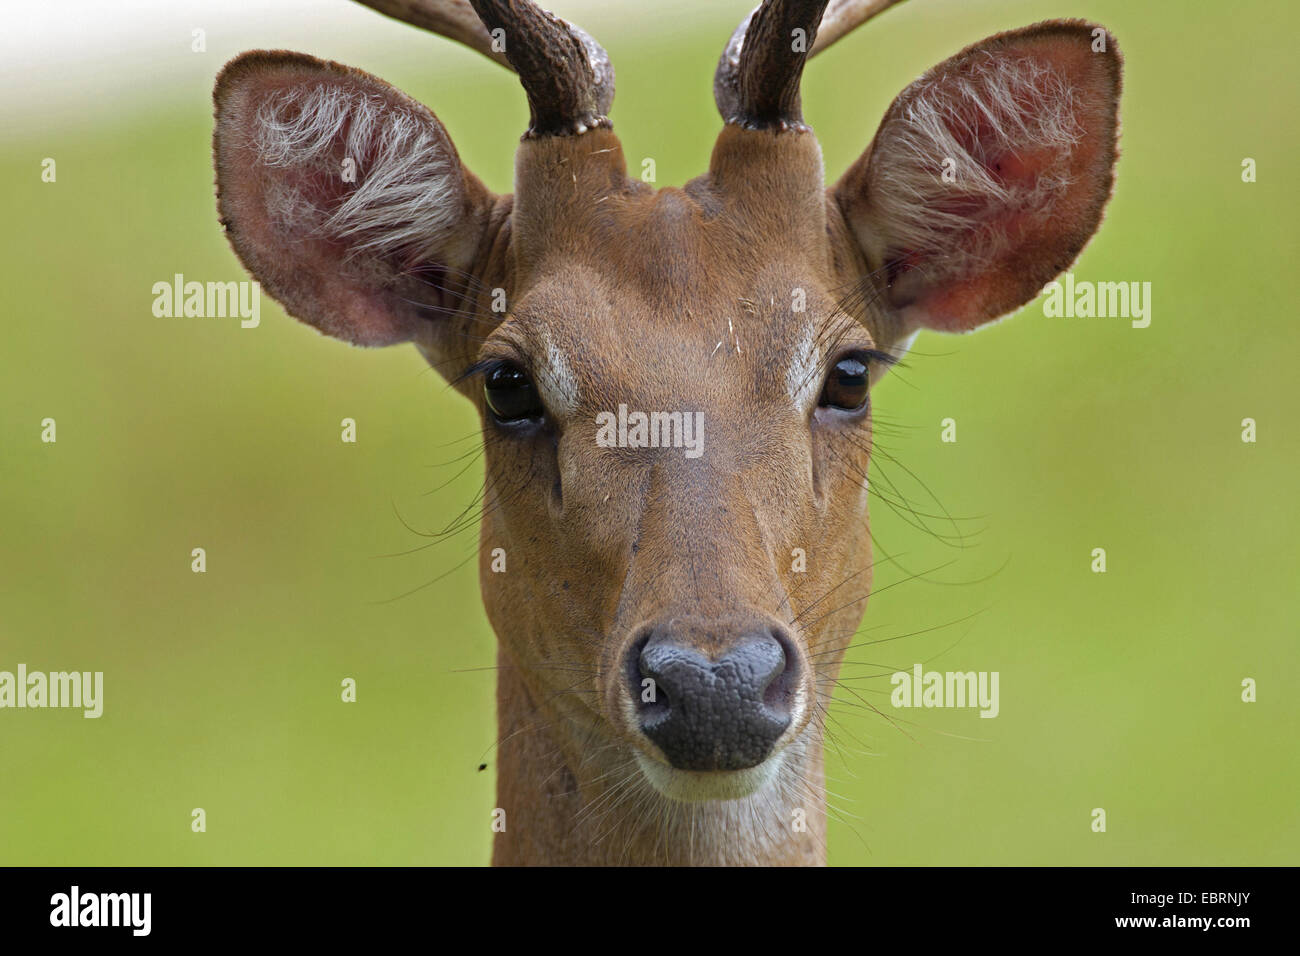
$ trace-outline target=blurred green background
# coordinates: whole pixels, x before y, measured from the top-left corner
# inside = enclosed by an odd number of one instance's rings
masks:
[[[198,281],[245,279],[216,222],[212,192],[210,82],[225,58],[248,47],[287,45],[372,71],[429,104],[449,128],[466,163],[494,189],[506,192],[527,106],[513,76],[473,54],[362,10],[355,30],[323,36],[306,17],[273,39],[210,15],[203,63],[173,83],[153,78],[149,57],[105,58],[133,80],[130,95],[106,104],[90,79],[79,105],[42,109],[43,86],[32,82],[0,145],[6,343],[0,349],[0,669],[104,670],[105,716],[87,721],[76,711],[0,711],[0,864],[482,864],[489,859],[494,758],[494,640],[478,598],[475,528],[433,548],[410,529],[440,530],[473,500],[482,478],[472,411],[409,349],[362,352],[314,334],[264,298],[261,328],[245,330],[233,319],[154,318],[151,287],[178,272]],[[1034,302],[1015,319],[966,338],[925,335],[874,397],[881,430],[874,482],[893,481],[918,511],[958,515],[962,547],[917,529],[907,510],[873,504],[873,536],[899,562],[881,568],[863,639],[900,638],[850,651],[829,754],[832,864],[1294,864],[1300,861],[1296,616],[1299,326],[1295,320],[1297,98],[1292,52],[1300,11],[1275,3],[911,1],[811,63],[803,96],[833,179],[864,149],[890,99],[921,71],[983,36],[1053,16],[1089,17],[1112,28],[1126,56],[1122,157],[1108,219],[1075,268],[1076,279],[1152,282],[1153,322],[1140,331],[1122,319],[1048,319]],[[614,120],[632,167],[653,156],[660,185],[682,183],[703,171],[719,126],[709,91],[716,54],[751,0],[715,2],[660,23],[653,2],[556,6],[603,41],[619,70]],[[855,704],[888,705],[887,668],[1001,671],[1001,717],[983,721],[972,711],[904,711],[901,731]],[[338,702],[343,677],[358,680],[358,704]],[[358,421],[356,445],[339,441],[342,418]],[[1107,549],[1108,573],[1090,572],[1092,548]],[[938,441],[945,417],[957,419],[958,443]],[[58,443],[40,443],[44,417],[57,419]],[[1258,703],[1240,702],[1244,677],[1258,680]],[[1107,833],[1090,831],[1092,807],[1107,809]],[[40,182],[42,158],[57,159],[57,183]],[[207,573],[190,572],[193,547],[207,549]],[[1258,420],[1258,443],[1240,441],[1244,417]],[[207,833],[190,832],[193,807],[207,810]],[[1242,158],[1258,161],[1258,182],[1241,182]],[[884,586],[943,564],[925,580]]]

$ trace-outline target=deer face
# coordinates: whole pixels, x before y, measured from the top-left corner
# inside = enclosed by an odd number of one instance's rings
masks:
[[[506,31],[506,52],[528,91],[534,121],[517,154],[515,195],[494,197],[461,164],[443,128],[429,111],[369,75],[294,54],[245,54],[218,80],[216,153],[221,210],[237,254],[290,312],[328,333],[363,346],[413,341],[482,413],[487,475],[481,543],[481,589],[503,656],[570,770],[634,765],[659,795],[678,802],[741,798],[819,765],[821,717],[871,586],[867,472],[871,443],[870,390],[919,330],[968,331],[1023,304],[1072,261],[1096,228],[1112,184],[1119,84],[1118,51],[1106,31],[1076,22],[1054,22],[985,40],[932,70],[898,96],[864,155],[828,190],[818,144],[799,116],[798,80],[806,55],[787,40],[799,28],[812,42],[826,2],[767,2],[738,30],[720,65],[715,92],[725,120],[707,173],[680,189],[654,190],[628,177],[622,151],[606,117],[613,73],[589,38],[525,4],[473,2],[486,27]]]
[[[515,209],[516,268],[509,312],[478,348],[471,394],[482,407],[491,488],[483,528],[482,583],[493,625],[522,669],[555,680],[537,690],[596,741],[621,743],[665,794],[685,799],[739,795],[762,784],[813,719],[869,586],[865,483],[870,434],[867,377],[890,361],[865,326],[842,307],[853,280],[835,265],[817,143],[810,135],[791,140],[765,174],[784,181],[756,188],[751,158],[771,133],[733,130],[720,142],[714,173],[681,189],[653,191],[625,179],[617,145],[605,130],[539,146],[525,144],[527,195],[562,196],[559,216],[551,199],[543,219],[522,202]],[[505,548],[508,572],[492,573],[494,547]],[[847,579],[839,599],[810,604]],[[580,674],[591,693],[569,693]]]

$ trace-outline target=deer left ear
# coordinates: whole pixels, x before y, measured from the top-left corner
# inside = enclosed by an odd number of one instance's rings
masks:
[[[1098,226],[1112,189],[1117,148],[1121,58],[1113,37],[1103,28],[1078,21],[1053,21],[988,38],[935,67],[903,91],[890,107],[871,146],[831,190],[871,268],[884,270],[890,304],[902,318],[901,337],[924,327],[947,332],[969,331],[1026,303],[1073,262]]]
[[[429,110],[377,78],[342,65],[287,51],[253,51],[239,56],[224,67],[215,87],[214,153],[220,214],[237,256],[287,312],[325,333],[357,345],[380,346],[412,341],[430,345],[450,322],[447,317],[465,315],[444,287],[443,277],[463,275],[472,268],[487,227],[494,198],[461,162],[445,129]]]

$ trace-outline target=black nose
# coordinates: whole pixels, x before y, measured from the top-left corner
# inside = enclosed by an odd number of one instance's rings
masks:
[[[780,631],[748,633],[731,642],[715,661],[673,635],[670,629],[655,629],[631,648],[629,664],[633,699],[638,704],[640,728],[663,752],[674,768],[697,771],[741,770],[761,763],[790,723],[795,682],[793,649]]]

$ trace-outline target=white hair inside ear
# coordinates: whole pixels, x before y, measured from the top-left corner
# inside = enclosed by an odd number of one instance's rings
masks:
[[[369,91],[326,82],[285,88],[258,105],[255,127],[257,159],[264,166],[292,171],[293,175],[274,180],[266,195],[268,214],[286,234],[310,234],[344,243],[350,257],[362,254],[393,260],[414,259],[432,242],[440,242],[459,221],[458,171],[436,129],[423,119]],[[329,209],[318,187],[320,177],[333,178],[341,187],[327,192],[342,197]]]

